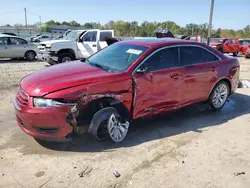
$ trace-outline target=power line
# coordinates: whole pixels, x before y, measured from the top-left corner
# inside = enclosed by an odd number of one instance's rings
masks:
[[[23,12],[23,10],[18,10],[20,11],[16,11],[8,12],[0,13],[0,15],[10,14],[14,13]]]

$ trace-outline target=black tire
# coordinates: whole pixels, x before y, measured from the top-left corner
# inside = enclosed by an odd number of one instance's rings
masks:
[[[67,62],[75,60],[74,59],[73,55],[69,53],[61,53],[63,54],[59,54],[58,61],[58,63],[62,63]]]
[[[238,52],[234,52],[233,55],[235,58],[238,54]]]
[[[28,51],[24,54],[26,55],[24,56],[26,60],[31,61],[35,60],[36,56],[36,53],[33,51]]]
[[[223,50],[224,49],[220,47],[219,49],[218,47],[218,51],[222,53],[224,53]]]
[[[106,107],[108,108],[104,108],[97,112],[93,117],[90,125],[89,132],[99,140],[101,140],[108,137],[109,138],[115,142],[122,142],[125,138],[127,135],[129,124],[127,121],[123,120],[123,119],[118,112],[114,107]],[[121,124],[126,124],[127,125],[126,130],[124,133],[124,135],[121,135],[121,131],[120,134],[121,138],[117,138],[117,139],[112,136],[109,127],[110,127],[109,123],[110,119],[114,114],[115,116],[115,117],[119,118],[119,120]],[[123,130],[125,130],[124,127]]]
[[[221,81],[215,85],[209,97],[209,104],[211,107],[213,111],[218,111],[222,109],[227,101],[227,99],[230,93],[230,89],[228,83],[224,81]],[[223,96],[225,95],[220,95],[221,97],[219,98],[223,98],[223,102],[220,102],[223,104],[219,105],[216,105],[216,101],[213,99],[217,98],[215,97],[216,93],[218,90],[220,86],[226,87],[226,91],[225,91],[226,93],[224,98]]]
[[[248,59],[250,58],[249,56],[245,55],[245,58]]]

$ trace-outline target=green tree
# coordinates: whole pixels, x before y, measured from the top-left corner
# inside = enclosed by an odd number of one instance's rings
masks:
[[[50,25],[44,24],[42,26],[41,24],[40,31],[43,32],[51,32],[51,28],[48,26]]]

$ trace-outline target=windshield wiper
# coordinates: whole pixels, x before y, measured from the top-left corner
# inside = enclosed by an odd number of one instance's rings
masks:
[[[107,67],[96,63],[90,63],[90,65],[92,65],[96,67],[101,68],[101,69],[109,72],[113,72]]]

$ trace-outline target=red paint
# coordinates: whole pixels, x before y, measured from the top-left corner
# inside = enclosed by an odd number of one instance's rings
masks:
[[[17,120],[20,127],[28,134],[34,137],[53,138],[63,138],[72,132],[72,126],[66,121],[67,117],[70,112],[70,107],[37,108],[33,106],[33,97],[41,97],[51,99],[64,99],[64,102],[74,102],[79,103],[84,106],[92,100],[104,97],[111,97],[122,102],[130,113],[133,119],[158,114],[176,109],[191,104],[207,100],[212,89],[217,82],[224,78],[230,80],[232,91],[236,90],[239,71],[239,64],[237,60],[223,55],[213,48],[201,43],[172,39],[165,40],[143,41],[126,41],[122,43],[132,43],[149,47],[149,49],[128,68],[125,72],[119,73],[112,73],[87,65],[80,61],[70,62],[46,68],[26,77],[21,82],[19,86],[29,94],[28,104],[23,104],[22,110],[14,109],[19,119]],[[194,44],[206,48],[214,53],[221,58],[221,61],[200,64],[174,68],[151,72],[141,75],[133,75],[132,73],[139,63],[153,51],[161,47],[176,45],[182,45],[185,44]],[[58,132],[51,134],[41,134],[36,128],[58,128]],[[25,126],[20,124],[20,119]]]
[[[224,40],[223,38],[223,43],[210,43],[210,46],[215,48],[221,51],[222,49],[223,53],[234,53],[238,54],[240,51],[240,44],[241,46],[239,39],[237,38],[225,38]]]

